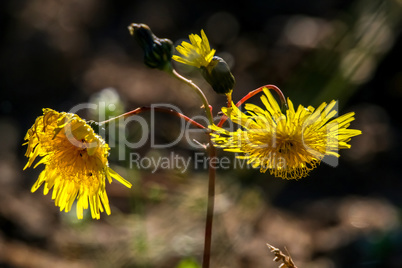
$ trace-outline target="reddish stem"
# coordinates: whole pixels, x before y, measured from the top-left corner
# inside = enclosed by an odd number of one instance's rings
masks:
[[[211,137],[212,136],[208,135],[209,139],[209,149],[208,147],[209,154],[209,158],[208,162],[209,168],[208,193],[207,209],[205,230],[204,245],[202,268],[209,268],[210,264],[211,249],[212,239],[212,228],[214,212],[215,195],[216,161],[216,156],[217,158],[216,149],[211,141]]]
[[[205,127],[197,122],[186,116],[174,110],[162,107],[156,107],[142,106],[144,107],[140,107],[128,112],[114,118],[109,119],[99,123],[100,125],[105,124],[122,117],[126,118],[130,116],[136,115],[142,112],[153,110],[159,112],[168,113],[183,119],[197,127],[203,129],[205,129]]]
[[[236,107],[238,107],[250,98],[263,91],[264,88],[270,89],[275,91],[278,95],[281,101],[282,105],[285,105],[283,106],[287,107],[287,104],[286,99],[284,95],[280,89],[277,86],[269,84],[258,88],[252,91],[251,91],[239,101],[236,103]],[[217,125],[219,127],[221,127],[223,124],[228,118],[226,115],[223,115],[220,121]],[[228,107],[230,107],[231,104],[228,103]]]

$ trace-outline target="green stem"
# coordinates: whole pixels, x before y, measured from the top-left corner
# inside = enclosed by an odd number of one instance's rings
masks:
[[[206,220],[204,242],[204,249],[202,267],[205,268],[209,268],[210,264],[210,260],[212,239],[212,229],[214,209],[215,195],[215,187],[216,167],[210,163],[214,163],[214,159],[216,158],[216,149],[213,145],[209,135],[209,169],[208,192],[208,198],[207,205]],[[204,109],[210,125],[214,124],[213,123],[213,119],[211,107],[208,102],[208,101],[203,92],[197,85],[190,80],[182,76],[174,70],[173,70],[172,74],[177,78],[185,83],[191,87],[197,94],[200,98],[203,104]]]
[[[173,70],[172,73],[176,78],[190,86],[197,94],[200,98],[203,104],[204,110],[205,108],[206,115],[210,124],[213,124],[213,118],[211,108],[206,97],[203,92],[195,83],[188,79],[187,79],[179,74],[176,70]]]

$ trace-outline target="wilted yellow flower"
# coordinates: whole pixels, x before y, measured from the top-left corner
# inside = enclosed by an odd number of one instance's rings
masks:
[[[131,189],[131,184],[110,168],[107,159],[110,149],[108,145],[99,135],[95,134],[93,130],[85,121],[75,114],[55,111],[51,109],[43,109],[43,116],[39,116],[32,127],[28,131],[25,137],[27,142],[23,144],[28,146],[25,156],[29,158],[24,169],[30,167],[37,156],[43,157],[35,164],[34,168],[40,164],[46,164],[45,168],[40,174],[38,179],[32,187],[31,191],[35,192],[43,183],[45,196],[53,187],[52,197],[55,201],[55,205],[66,212],[70,211],[73,203],[77,199],[76,211],[78,219],[83,219],[83,210],[90,206],[92,218],[100,219],[100,212],[106,211],[107,215],[111,213],[108,199],[105,188],[105,178],[111,183],[113,178]]]
[[[178,62],[197,67],[198,68],[202,67],[206,67],[210,64],[215,53],[215,49],[211,50],[208,39],[203,30],[201,30],[201,38],[198,34],[193,34],[189,35],[190,43],[184,41],[178,46],[176,48],[179,53],[183,55],[183,57],[175,55],[172,56],[172,59]]]
[[[352,112],[333,119],[337,112],[334,108],[336,101],[321,104],[316,110],[310,106],[306,108],[301,105],[295,110],[292,102],[288,99],[288,109],[283,114],[280,107],[268,89],[264,88],[264,94],[261,98],[266,110],[254,104],[245,104],[246,114],[240,111],[232,102],[232,108],[222,108],[223,113],[229,117],[232,121],[241,126],[237,131],[231,132],[214,125],[209,127],[215,131],[211,134],[213,142],[218,146],[228,151],[244,154],[236,156],[241,159],[246,159],[248,164],[252,164],[253,167],[260,167],[260,171],[265,173],[268,168],[272,175],[286,179],[299,179],[308,175],[310,171],[316,167],[327,154],[339,157],[338,150],[350,148],[348,141],[354,136],[361,134],[361,130],[348,129],[350,122],[354,120],[354,113]]]

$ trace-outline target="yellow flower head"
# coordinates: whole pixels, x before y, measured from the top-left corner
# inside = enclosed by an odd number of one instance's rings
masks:
[[[70,211],[73,203],[77,198],[77,219],[83,219],[83,210],[90,206],[92,218],[100,219],[100,212],[106,211],[107,215],[111,213],[108,199],[105,188],[105,177],[111,183],[113,177],[127,187],[131,188],[131,184],[110,168],[107,159],[110,149],[108,145],[99,135],[95,134],[93,130],[85,121],[75,114],[55,111],[51,109],[43,109],[43,116],[38,117],[32,127],[28,131],[25,137],[27,142],[23,144],[28,146],[25,156],[29,158],[24,169],[30,167],[37,156],[43,157],[34,167],[45,163],[45,168],[40,174],[38,179],[32,187],[31,191],[35,192],[43,183],[45,196],[53,186],[52,197],[55,201],[55,205],[66,212]]]
[[[202,67],[206,67],[210,64],[215,53],[215,49],[211,50],[208,39],[203,30],[201,30],[201,38],[198,34],[193,34],[189,35],[190,43],[184,41],[178,46],[176,48],[179,53],[183,55],[182,57],[175,55],[172,56],[172,59],[178,62],[197,67],[198,68]]]
[[[299,179],[307,176],[311,170],[317,166],[326,155],[331,155],[339,157],[338,150],[350,148],[348,141],[354,136],[361,134],[361,130],[348,129],[350,122],[354,120],[354,113],[352,112],[333,119],[337,112],[334,108],[337,101],[322,104],[316,109],[310,106],[306,108],[301,105],[295,110],[292,102],[288,99],[288,108],[284,115],[277,102],[268,90],[264,88],[264,94],[261,98],[266,110],[254,104],[245,104],[246,114],[240,111],[232,102],[232,108],[223,108],[223,113],[229,117],[232,121],[241,126],[237,131],[231,132],[214,125],[209,127],[216,132],[211,134],[213,142],[219,147],[232,152],[243,153],[236,158],[244,159],[255,168],[260,166],[260,171],[265,172],[268,168],[272,175],[286,179]]]

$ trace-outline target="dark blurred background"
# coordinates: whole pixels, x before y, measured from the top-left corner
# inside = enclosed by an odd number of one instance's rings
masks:
[[[25,148],[21,146],[25,134],[45,107],[67,112],[77,104],[102,101],[115,104],[111,115],[153,103],[171,103],[190,116],[203,115],[197,96],[187,87],[165,73],[145,67],[142,62],[142,52],[129,34],[127,27],[132,22],[148,24],[157,36],[169,38],[177,45],[191,33],[198,33],[204,28],[212,46],[230,65],[237,82],[233,100],[238,100],[250,91],[266,84],[275,84],[296,104],[316,106],[324,101],[339,100],[340,114],[355,110],[356,118],[351,127],[362,130],[364,134],[353,139],[351,149],[342,151],[337,168],[322,163],[308,178],[297,181],[286,181],[248,169],[218,170],[217,190],[212,262],[212,267],[278,267],[265,244],[269,243],[283,250],[287,248],[298,267],[402,267],[402,238],[400,209],[402,205],[400,159],[402,125],[400,107],[402,92],[402,27],[402,2],[398,0],[356,0],[264,1],[252,0],[243,2],[163,0],[137,1],[77,0],[0,1],[1,48],[0,53],[0,142],[0,267],[198,267],[202,254],[207,182],[207,171],[194,168],[183,173],[175,169],[152,171],[134,168],[117,157],[117,151],[112,148],[110,159],[111,166],[135,185],[129,190],[116,183],[107,186],[113,215],[103,215],[98,222],[88,216],[82,221],[76,220],[75,211],[69,213],[59,212],[49,196],[43,196],[40,190],[33,194],[29,191],[43,167],[21,171],[27,160],[24,156]],[[171,153],[191,158],[203,151],[192,148],[184,141],[166,150],[153,149],[147,144],[135,151],[145,157],[167,156]],[[157,116],[157,141],[164,142],[174,140],[177,134],[178,119],[164,114]],[[226,99],[215,94],[197,73],[179,64],[175,64],[180,73],[192,79],[203,88],[216,114]],[[133,124],[126,133],[129,140],[138,138],[138,130]],[[96,119],[96,112],[84,111],[85,119]],[[221,156],[230,157],[226,152],[218,151]]]

